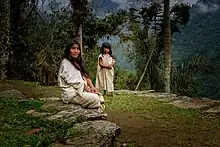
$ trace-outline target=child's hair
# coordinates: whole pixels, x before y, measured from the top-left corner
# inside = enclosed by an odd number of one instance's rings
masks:
[[[109,55],[113,58],[114,58],[116,57],[113,57],[112,52],[111,46],[110,43],[106,42],[105,41],[102,45],[101,50],[102,51],[100,51],[103,56],[104,52],[104,48],[108,48],[109,50]]]

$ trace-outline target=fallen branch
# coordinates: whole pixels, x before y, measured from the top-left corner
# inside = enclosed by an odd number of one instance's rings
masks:
[[[142,81],[147,69],[149,62],[150,61],[154,51],[156,47],[155,45],[156,43],[156,37],[155,40],[153,48],[150,55],[146,64],[143,72],[137,85],[135,89],[136,92],[141,82]],[[146,43],[145,46],[146,48]]]
[[[46,58],[46,54],[39,64],[36,65],[36,67],[40,66],[44,61]]]
[[[141,82],[142,81],[148,66],[150,60],[153,54],[154,50],[154,48],[153,48],[150,55],[146,64],[143,72],[137,85],[135,89],[136,92]]]

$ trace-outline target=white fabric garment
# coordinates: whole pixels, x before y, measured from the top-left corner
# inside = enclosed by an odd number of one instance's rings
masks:
[[[58,76],[58,84],[61,88],[62,89],[61,96],[62,100],[66,103],[70,102],[72,98],[78,95],[82,96],[83,89],[84,87],[84,83],[85,83],[83,79],[82,78],[80,71],[75,68],[69,60],[65,59],[63,59],[60,66]]]
[[[88,92],[84,92],[84,84],[88,84],[84,80],[79,70],[76,69],[69,60],[65,59],[63,59],[63,61],[61,63],[58,76],[58,84],[61,88],[62,89],[61,94],[61,99],[62,99],[64,103],[73,103],[78,104],[84,107],[89,108],[98,108],[98,109],[101,113],[104,109],[103,106],[104,100],[103,96],[101,96],[97,94]]]
[[[102,68],[99,64],[99,59],[101,58],[104,64],[107,65],[112,65],[116,62],[115,61],[109,54],[100,54],[98,58],[98,62],[96,78],[96,83],[95,85],[97,89],[102,90],[106,90],[108,92],[113,92],[114,90],[114,86],[113,82],[114,76],[114,70],[113,66],[111,69],[106,68]]]

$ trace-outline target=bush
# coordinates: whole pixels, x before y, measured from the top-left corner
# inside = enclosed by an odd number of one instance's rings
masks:
[[[133,72],[128,70],[122,69],[117,65],[116,64],[115,72],[114,81],[115,89],[125,89],[134,90],[137,84],[138,80],[138,78],[137,78],[135,73],[131,73]]]

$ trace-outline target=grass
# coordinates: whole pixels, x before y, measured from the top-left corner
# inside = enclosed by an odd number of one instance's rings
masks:
[[[33,109],[39,109],[43,102],[36,100],[38,97],[60,97],[60,91],[58,87],[46,87],[40,86],[36,83],[20,81],[0,81],[0,91],[11,89],[16,89],[22,92],[28,97],[36,99],[24,102],[20,102],[15,99],[7,98],[0,98],[0,142],[0,146],[24,146],[28,145],[33,146],[46,146],[57,140],[62,140],[71,124],[63,124],[60,122],[48,122],[40,118],[31,117],[26,114],[26,111]],[[122,94],[120,95],[114,95],[114,97],[105,97],[107,110],[120,113],[137,113],[143,121],[146,119],[151,119],[155,125],[166,131],[173,131],[180,146],[190,146],[193,140],[200,142],[205,146],[220,146],[220,118],[217,116],[204,115],[200,109],[183,109],[167,104],[162,103],[154,98],[141,97],[133,95]],[[41,132],[31,135],[26,135],[23,133],[36,128],[42,128]],[[129,146],[136,146],[133,142]]]
[[[62,139],[65,134],[69,128],[70,128],[71,124],[59,122],[53,122],[42,119],[43,118],[32,117],[26,114],[26,110],[27,111],[31,109],[39,109],[42,104],[42,102],[38,101],[28,101],[24,102],[24,101],[20,102],[15,99],[7,98],[0,98],[0,131],[0,146],[8,146],[12,147],[23,146],[32,146],[30,147],[39,146],[49,146],[51,143],[56,141]],[[32,130],[37,128],[41,128],[41,131],[34,134],[27,135],[25,132]]]
[[[143,118],[143,122],[146,118],[152,120],[155,126],[168,133],[167,134],[171,133],[178,134],[178,140],[180,146],[191,146],[194,140],[197,140],[205,146],[220,146],[220,120],[219,116],[213,116],[202,113],[202,110],[198,109],[185,109],[176,107],[172,105],[166,104],[154,98],[149,98],[132,95],[128,95],[122,94],[124,95],[115,95],[114,98],[108,97],[106,99],[107,104],[106,105],[108,110],[121,113],[135,113],[139,116]]]
[[[158,115],[158,118],[162,118],[164,120],[170,120],[170,119],[176,122],[178,119],[179,121],[181,116],[182,120],[180,121],[189,120],[191,119],[189,118],[194,118],[198,116],[200,113],[200,111],[196,109],[184,109],[178,108],[174,106],[170,105],[166,105],[163,103],[159,101],[154,98],[149,98],[141,97],[133,95],[128,95],[122,94],[124,95],[115,95],[113,99],[109,97],[109,98],[106,99],[108,109],[112,111],[123,112],[130,112],[143,113],[147,113],[157,117]]]
[[[9,81],[0,81],[0,91],[8,90],[13,89],[17,90],[21,92],[27,97],[29,98],[50,97],[54,96],[55,97],[60,97],[60,91],[59,87],[55,86],[40,86],[39,83],[30,82],[15,80],[17,81],[11,80],[7,80]]]

